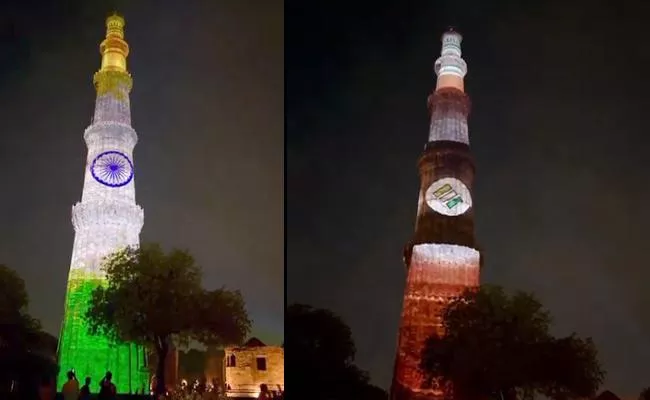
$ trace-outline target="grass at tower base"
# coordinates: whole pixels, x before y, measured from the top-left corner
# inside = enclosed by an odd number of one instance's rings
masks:
[[[61,390],[62,385],[67,381],[67,371],[74,370],[81,385],[86,377],[91,377],[91,392],[97,392],[101,380],[105,375],[107,371],[111,371],[118,393],[148,393],[149,381],[149,375],[145,362],[145,352],[142,346],[126,343],[116,344],[103,335],[91,335],[88,331],[88,325],[85,319],[85,315],[94,289],[105,282],[97,276],[71,271],[66,294],[65,313],[59,341],[58,358],[60,370],[57,379],[57,390]]]

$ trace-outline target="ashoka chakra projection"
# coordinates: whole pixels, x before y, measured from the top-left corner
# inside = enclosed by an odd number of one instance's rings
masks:
[[[124,154],[118,151],[105,151],[96,156],[91,165],[91,173],[95,180],[107,186],[114,187],[119,187],[127,184],[133,179],[133,165],[130,159]]]

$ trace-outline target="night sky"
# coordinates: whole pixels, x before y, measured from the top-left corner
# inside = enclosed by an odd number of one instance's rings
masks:
[[[74,235],[70,219],[72,205],[81,198],[86,152],[83,134],[93,114],[95,95],[91,77],[100,67],[99,45],[105,34],[105,18],[114,8],[126,17],[126,39],[132,48],[128,66],[135,82],[131,96],[133,126],[140,138],[134,152],[137,202],[144,208],[145,220],[141,241],[188,249],[204,269],[204,285],[209,288],[226,287],[242,290],[254,325],[252,334],[270,344],[280,344],[283,336],[284,280],[284,169],[284,67],[283,1],[166,1],[144,0],[125,2],[13,0],[0,9],[0,262],[18,271],[28,284],[31,314],[41,319],[46,330],[58,336]]]
[[[440,34],[451,24],[464,34],[463,55],[469,69],[465,87],[471,98],[470,138],[477,165],[475,200],[478,236],[486,262],[481,281],[535,292],[555,317],[554,333],[593,336],[608,374],[604,387],[622,396],[636,396],[642,387],[650,385],[646,367],[650,361],[649,256],[650,190],[647,183],[650,166],[650,135],[648,115],[650,80],[650,6],[624,1],[451,1],[373,2],[371,6],[356,9],[350,1],[321,1],[318,8],[308,1],[287,1],[286,19],[287,199],[287,299],[332,309],[350,324],[358,347],[357,364],[369,371],[374,382],[387,389],[390,385],[405,276],[401,250],[414,229],[419,181],[415,164],[429,135],[426,98],[436,83],[432,66],[440,51]]]

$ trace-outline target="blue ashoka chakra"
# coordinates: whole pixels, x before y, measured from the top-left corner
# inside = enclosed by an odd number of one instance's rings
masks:
[[[91,173],[95,180],[102,184],[112,187],[119,187],[127,184],[133,179],[133,165],[129,158],[123,153],[116,151],[105,151],[96,156],[91,165]]]

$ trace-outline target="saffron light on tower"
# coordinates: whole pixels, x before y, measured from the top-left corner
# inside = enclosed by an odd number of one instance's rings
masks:
[[[59,389],[66,380],[66,372],[73,369],[80,380],[88,376],[97,385],[109,370],[119,393],[142,393],[148,386],[149,375],[145,365],[145,353],[142,347],[131,344],[114,344],[107,337],[90,335],[84,316],[93,290],[106,281],[101,268],[103,258],[126,246],[138,246],[144,217],[143,210],[135,201],[133,151],[138,138],[131,124],[129,93],[133,82],[126,65],[129,47],[124,38],[125,19],[118,15],[112,15],[106,19],[107,30],[105,39],[100,46],[102,61],[100,70],[96,72],[93,79],[97,94],[94,115],[91,125],[85,130],[84,137],[88,150],[81,202],[72,207],[72,218],[75,234],[65,302],[65,310],[58,350],[60,370],[57,382]]]
[[[431,116],[429,139],[419,160],[420,188],[417,216],[414,235],[405,248],[404,259],[407,269],[407,277],[398,340],[398,345],[391,394],[391,400],[422,399],[438,399],[444,396],[443,389],[436,384],[427,386],[419,369],[421,354],[425,342],[432,334],[444,334],[442,324],[442,312],[451,299],[470,287],[475,287],[479,284],[480,254],[477,249],[474,232],[474,213],[472,191],[475,166],[470,152],[467,119],[469,111],[469,98],[464,92],[464,77],[467,71],[466,63],[461,57],[461,34],[451,30],[442,35],[442,50],[434,68],[437,75],[436,90],[429,96],[428,103]]]

